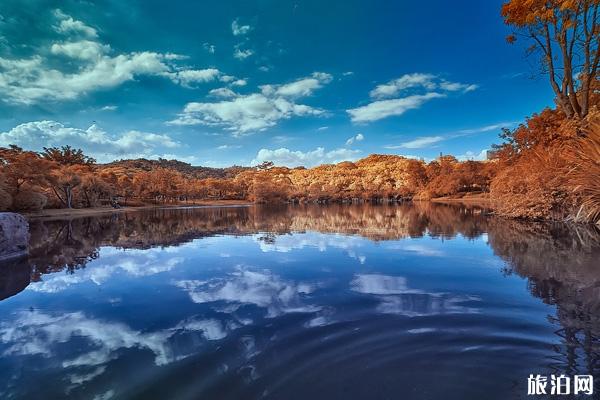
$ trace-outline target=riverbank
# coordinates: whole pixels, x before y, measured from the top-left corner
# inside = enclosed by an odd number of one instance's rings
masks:
[[[44,219],[85,217],[111,213],[133,212],[157,208],[170,208],[193,207],[228,206],[247,206],[255,203],[244,200],[207,200],[205,201],[197,201],[193,203],[161,204],[137,206],[124,206],[116,209],[109,206],[75,209],[45,209],[37,211],[24,212],[20,213],[29,219]]]

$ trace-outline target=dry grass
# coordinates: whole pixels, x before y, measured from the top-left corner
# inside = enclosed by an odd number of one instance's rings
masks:
[[[573,221],[584,222],[591,222],[600,225],[600,122],[597,121],[590,124],[586,136],[579,139],[570,145],[566,153],[566,157],[571,166],[567,173],[568,181],[571,188],[578,200],[579,207],[572,217]]]

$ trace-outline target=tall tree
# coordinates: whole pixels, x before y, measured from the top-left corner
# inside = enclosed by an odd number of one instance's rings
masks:
[[[510,0],[502,6],[502,13],[505,23],[516,28],[515,32],[506,39],[511,43],[520,35],[533,43],[527,52],[541,52],[542,71],[548,74],[551,86],[556,96],[557,102],[568,118],[584,118],[590,110],[590,98],[593,84],[598,77],[598,67],[600,59],[598,9],[600,4],[600,0]]]
[[[40,157],[37,153],[30,151],[25,151],[21,148],[11,144],[8,148],[0,148],[0,170],[3,174],[5,183],[7,188],[14,197],[19,193],[23,186],[36,187],[45,185],[50,175],[50,171],[55,164]]]
[[[68,145],[59,148],[57,147],[52,147],[48,148],[44,147],[44,151],[41,153],[44,158],[55,162],[61,165],[86,165],[90,166],[95,164],[96,160],[92,158],[85,155],[81,149],[75,149]]]

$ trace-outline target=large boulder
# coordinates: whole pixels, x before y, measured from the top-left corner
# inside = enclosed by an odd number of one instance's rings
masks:
[[[25,218],[21,214],[4,212],[0,214],[0,261],[22,256],[27,254],[29,239],[29,227]]]

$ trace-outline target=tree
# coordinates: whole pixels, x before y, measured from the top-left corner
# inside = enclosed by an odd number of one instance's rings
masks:
[[[95,164],[96,160],[85,155],[81,149],[75,149],[68,145],[59,148],[57,147],[44,148],[42,155],[45,159],[53,161],[60,165],[84,165],[91,166]]]
[[[101,198],[108,198],[112,193],[111,186],[100,176],[94,173],[89,172],[81,174],[81,180],[80,191],[83,198],[83,202],[86,207],[94,207],[99,205]]]
[[[529,53],[540,52],[542,71],[548,74],[551,85],[559,105],[568,118],[585,118],[590,110],[590,98],[593,86],[598,77],[597,73],[600,56],[598,14],[600,0],[510,0],[502,6],[502,13],[505,23],[516,28],[515,33],[506,38],[509,43],[513,43],[518,35],[526,38],[532,42]]]
[[[46,185],[50,175],[50,170],[54,167],[53,163],[40,157],[37,153],[30,151],[25,151],[19,147],[11,144],[8,148],[0,148],[0,171],[4,176],[5,188],[12,196],[16,196],[24,186],[32,188]]]
[[[82,182],[81,176],[83,172],[81,166],[73,165],[65,165],[53,171],[51,180],[50,181],[51,186],[54,193],[63,205],[68,208],[73,208],[73,193],[75,188],[79,186]]]

